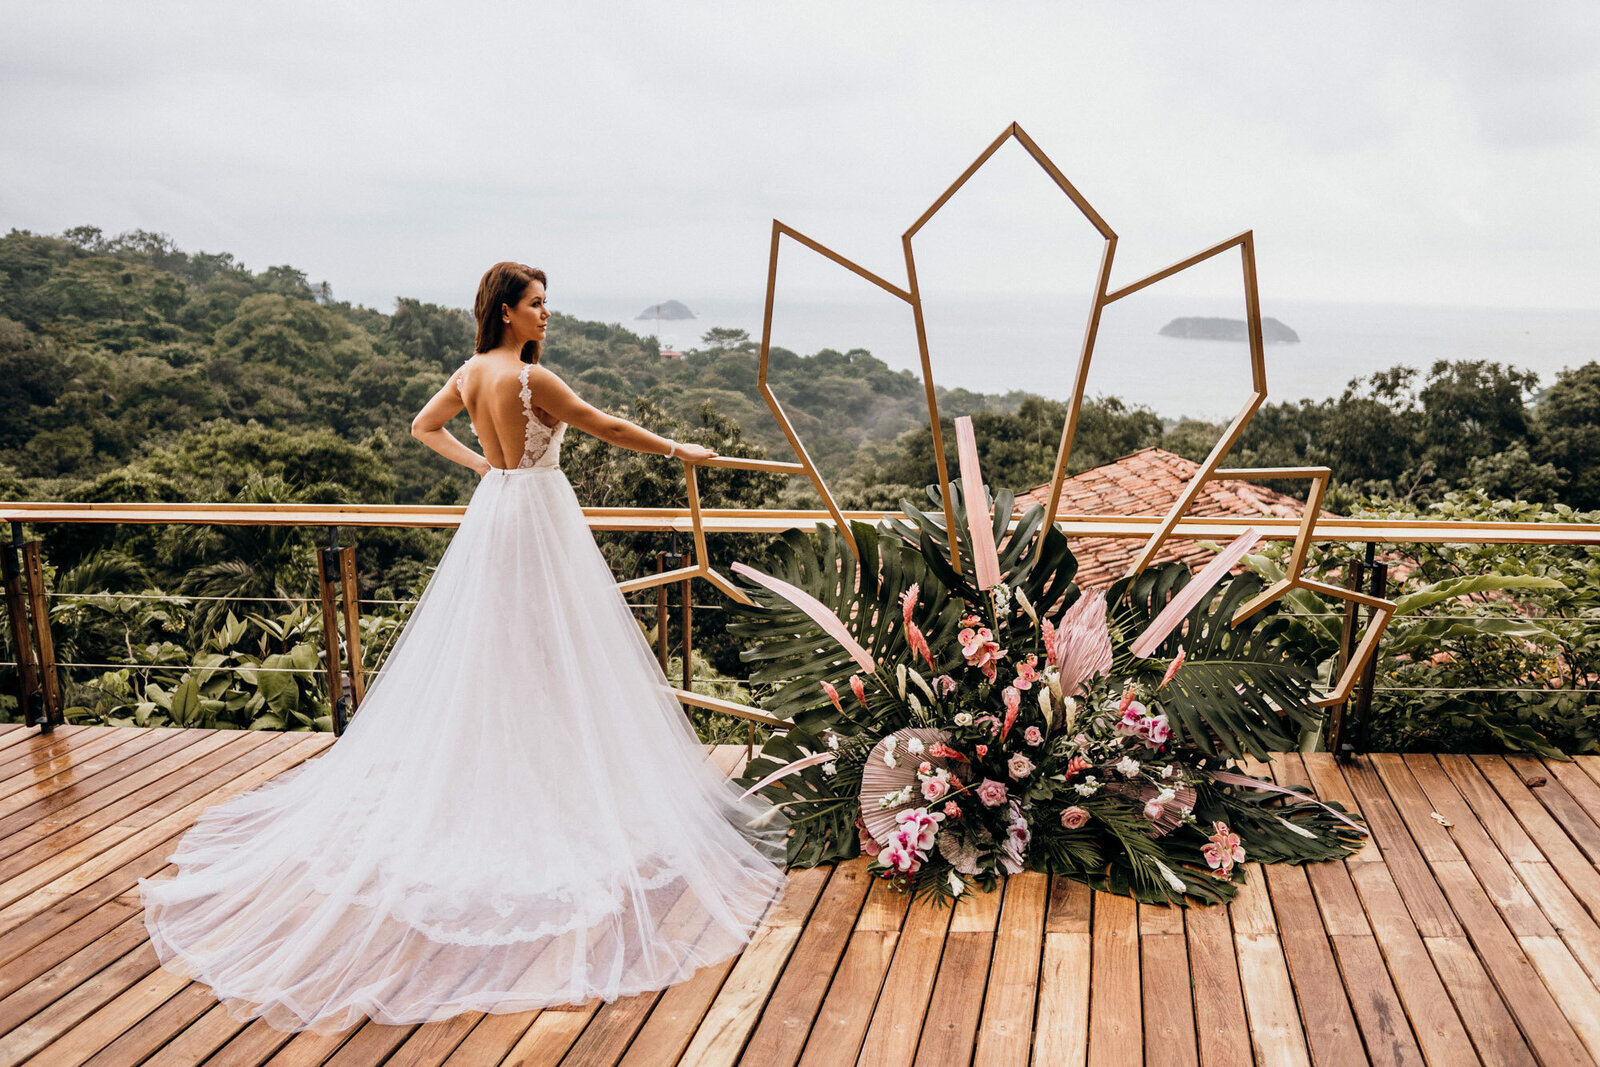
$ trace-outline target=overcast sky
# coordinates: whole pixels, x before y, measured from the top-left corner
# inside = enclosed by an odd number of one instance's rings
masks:
[[[897,237],[1009,121],[1019,121],[1119,233],[1117,285],[1245,228],[1255,229],[1264,297],[1343,301],[1596,308],[1600,303],[1600,7],[1590,0],[1533,3],[989,3],[517,3],[10,3],[4,5],[0,52],[0,227],[52,232],[80,224],[165,231],[187,250],[231,251],[253,269],[290,262],[346,298],[388,309],[398,294],[466,306],[485,266],[506,257],[545,267],[560,295],[762,298],[770,221],[777,217],[893,279],[905,279]],[[1086,290],[1097,255],[1092,235],[1038,171],[1012,146],[918,239],[919,266],[976,291]],[[840,272],[791,255],[793,286],[848,290]],[[1237,263],[1183,282],[1196,293],[1236,292]]]

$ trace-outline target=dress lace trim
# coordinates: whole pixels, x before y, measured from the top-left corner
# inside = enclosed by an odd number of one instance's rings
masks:
[[[533,468],[548,448],[555,429],[547,426],[534,415],[532,404],[532,397],[529,379],[532,364],[525,364],[519,373],[519,394],[525,419],[525,431],[523,452],[517,469]]]

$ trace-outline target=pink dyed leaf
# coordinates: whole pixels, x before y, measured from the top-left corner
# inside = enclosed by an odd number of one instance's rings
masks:
[[[1137,658],[1148,658],[1161,643],[1220,581],[1225,578],[1230,570],[1261,538],[1256,528],[1249,527],[1224,549],[1215,559],[1199,572],[1157,616],[1130,646],[1130,653]]]
[[[832,752],[822,752],[789,763],[761,779],[742,794],[739,799],[744,800],[769,785],[801,770],[814,765],[827,762],[835,758],[836,754]]]
[[[975,582],[980,589],[988,589],[1001,581],[1000,565],[993,535],[993,520],[986,503],[974,430],[970,416],[963,416],[954,420],[955,424],[962,490],[974,557],[973,564]]]
[[[751,568],[736,561],[731,568],[734,572],[771,590],[801,610],[821,627],[865,672],[875,672],[875,660],[867,650],[855,640],[841,620],[820,601],[789,583]]]

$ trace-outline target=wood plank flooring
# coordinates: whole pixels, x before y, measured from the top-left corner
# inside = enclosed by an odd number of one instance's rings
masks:
[[[167,870],[166,856],[202,810],[325,750],[330,735],[64,727],[46,736],[17,725],[0,725],[0,1065],[485,1065],[489,1064],[666,1065],[1127,1064],[1594,1064],[1600,1049],[1600,756],[1567,763],[1501,756],[1375,755],[1341,767],[1326,755],[1279,757],[1271,773],[1362,810],[1375,838],[1346,862],[1249,870],[1249,883],[1229,908],[1152,908],[1030,872],[951,911],[913,903],[870,875],[862,861],[791,873],[789,890],[743,953],[673,988],[629,999],[517,1014],[467,1014],[436,1024],[394,1027],[364,1023],[338,1035],[287,1034],[232,1018],[206,989],[160,969],[145,935],[135,882]],[[728,746],[707,753],[722,773],[737,773],[744,750]]]

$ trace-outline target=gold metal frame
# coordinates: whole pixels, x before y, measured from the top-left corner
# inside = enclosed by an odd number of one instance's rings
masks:
[[[1219,466],[1268,396],[1259,292],[1252,230],[1239,233],[1116,290],[1109,284],[1118,235],[1017,123],[1009,124],[901,236],[907,279],[904,289],[775,219],[772,232],[757,385],[851,549],[860,557],[844,517],[766,381],[781,239],[790,238],[909,304],[912,309],[952,564],[962,570],[950,477],[946,462],[913,245],[915,236],[1007,141],[1015,139],[1105,240],[1100,265],[1080,348],[1074,382],[1052,476],[1046,514],[1055,519],[1081,411],[1100,322],[1106,306],[1235,248],[1239,251],[1246,308],[1251,387],[1248,397],[1131,564],[1130,576],[1147,568],[1185,517],[1206,482],[1219,478],[1309,478],[1313,483],[1295,539],[1287,574],[1236,612],[1235,625],[1297,588],[1368,606],[1370,613],[1367,631],[1331,694],[1316,702],[1325,706],[1345,700],[1394,612],[1394,602],[1307,579],[1302,572],[1332,473],[1323,467],[1224,469]],[[703,530],[695,513],[696,545],[704,559]],[[698,570],[723,588],[727,588],[712,571]],[[1042,553],[1045,539],[1039,538],[1037,551]]]

